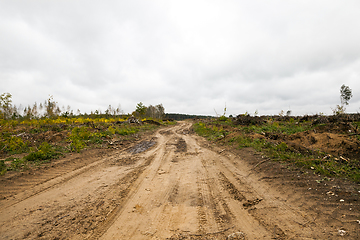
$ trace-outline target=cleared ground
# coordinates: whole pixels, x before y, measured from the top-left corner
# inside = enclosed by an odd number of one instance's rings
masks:
[[[270,161],[259,154],[249,150],[231,150],[210,145],[206,140],[191,133],[191,122],[181,122],[174,126],[159,130],[154,134],[143,139],[130,148],[110,151],[98,150],[91,150],[82,155],[76,155],[40,171],[31,171],[21,176],[1,179],[0,222],[0,239],[7,239],[360,239],[359,190],[358,185],[336,180],[325,181],[320,177],[313,174],[290,170],[285,166]]]

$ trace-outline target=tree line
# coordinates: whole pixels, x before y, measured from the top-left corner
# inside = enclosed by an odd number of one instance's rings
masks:
[[[162,104],[159,104],[155,106],[151,105],[150,105],[147,107],[141,102],[136,105],[136,110],[131,114],[134,116],[141,118],[145,117],[159,119],[163,119],[163,118],[165,114],[165,109]]]
[[[168,119],[178,120],[193,119],[199,119],[214,118],[211,116],[195,115],[182,114],[176,113],[165,113],[165,118]]]
[[[0,95],[0,119],[34,119],[45,118],[68,117],[83,116],[95,118],[102,117],[109,117],[130,116],[130,114],[125,114],[121,108],[120,104],[116,107],[109,105],[107,109],[103,112],[100,110],[91,111],[90,114],[84,113],[82,115],[79,109],[74,113],[70,106],[64,107],[65,106],[60,107],[58,103],[54,99],[52,95],[48,96],[50,97],[42,103],[36,103],[36,102],[32,105],[24,106],[17,106],[12,104],[12,95],[9,93],[4,93]],[[165,109],[161,103],[155,106],[152,105],[146,106],[141,102],[136,105],[136,109],[131,115],[141,118],[147,117],[148,118],[162,119],[165,114]]]

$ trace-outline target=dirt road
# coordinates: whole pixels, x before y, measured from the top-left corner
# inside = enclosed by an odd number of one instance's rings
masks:
[[[158,131],[132,148],[108,152],[94,151],[73,159],[69,159],[50,168],[32,172],[15,179],[3,179],[1,183],[0,218],[0,239],[246,239],[360,239],[359,200],[358,195],[347,198],[340,196],[334,189],[335,182],[331,183],[315,182],[314,176],[306,177],[283,171],[277,176],[268,176],[269,168],[276,172],[276,167],[260,155],[249,152],[233,152],[210,145],[203,139],[190,133],[191,122],[182,122],[174,126]],[[352,185],[348,185],[347,193],[356,191]],[[312,184],[318,184],[316,190],[311,188]],[[290,178],[294,179],[295,184],[289,182]]]

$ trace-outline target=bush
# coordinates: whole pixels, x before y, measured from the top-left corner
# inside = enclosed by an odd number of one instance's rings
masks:
[[[134,134],[138,132],[139,130],[137,128],[129,127],[127,128],[118,128],[116,129],[116,133],[123,136]]]
[[[85,148],[86,144],[82,141],[79,139],[73,139],[70,145],[71,152],[72,151],[80,152],[81,150],[81,149]]]
[[[227,117],[223,115],[219,117],[219,121],[227,121]]]
[[[86,144],[85,144],[84,140],[89,140],[91,135],[91,134],[88,127],[82,126],[84,127],[78,128],[80,127],[74,127],[69,137],[68,138],[71,143],[70,142],[70,147],[71,151],[81,152],[79,151],[84,148],[85,148]]]
[[[4,140],[0,142],[0,148],[4,150],[3,151],[7,153],[12,154],[27,152],[28,150],[28,143],[23,141],[22,138],[15,136],[13,136],[9,133],[2,133],[0,137]]]
[[[46,142],[44,142],[39,146],[38,151],[33,151],[23,158],[26,160],[29,161],[48,160],[51,159],[58,158],[59,154],[60,155],[62,154],[60,153],[55,152],[52,146]]]

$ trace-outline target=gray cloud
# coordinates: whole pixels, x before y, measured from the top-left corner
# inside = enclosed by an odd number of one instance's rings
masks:
[[[360,5],[358,1],[339,2],[335,1],[303,1],[293,2],[281,0],[275,1],[142,1],[79,1],[23,1],[9,0],[0,2],[0,70],[1,92],[12,92],[14,103],[26,105],[44,101],[51,93],[60,104],[87,112],[98,109],[106,109],[109,104],[116,106],[120,103],[125,112],[131,112],[141,100],[145,105],[163,103],[167,112],[179,112],[195,114],[215,114],[214,109],[221,114],[226,103],[229,115],[258,110],[260,114],[276,114],[281,110],[292,109],[294,114],[329,113],[339,102],[339,89],[342,84],[350,85],[354,96],[347,108],[349,112],[360,111],[360,45],[360,18],[358,12]]]

